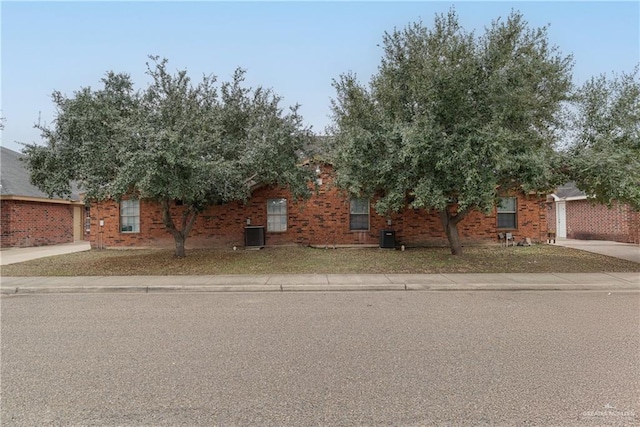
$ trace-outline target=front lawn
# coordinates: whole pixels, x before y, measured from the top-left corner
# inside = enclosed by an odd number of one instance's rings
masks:
[[[497,273],[503,272],[526,273],[568,272],[577,273],[602,272],[640,272],[640,264],[574,249],[550,245],[537,245],[530,247],[467,247],[463,256],[453,257],[447,248],[417,248],[404,251],[374,248],[340,249],[317,249],[305,247],[281,247],[258,250],[202,249],[187,250],[187,257],[182,259],[174,257],[172,250],[160,249],[95,250],[34,260],[2,267],[2,276],[82,276],[113,275],[209,275],[228,274],[339,273]]]

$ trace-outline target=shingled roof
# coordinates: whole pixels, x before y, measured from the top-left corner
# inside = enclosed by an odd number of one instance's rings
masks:
[[[586,193],[582,191],[577,188],[575,182],[570,182],[558,187],[554,193],[557,198],[561,200],[572,199],[586,199]]]
[[[60,198],[51,198],[45,193],[40,190],[30,182],[30,173],[25,164],[21,159],[24,155],[4,147],[0,147],[0,195],[4,198],[26,198],[49,199],[53,201],[60,201],[65,200]],[[76,193],[71,194],[70,201],[79,201],[81,197]],[[74,186],[71,191],[75,190]]]

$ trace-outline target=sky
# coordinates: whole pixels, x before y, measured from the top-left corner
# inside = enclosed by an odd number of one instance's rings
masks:
[[[600,73],[629,72],[640,62],[640,2],[554,2],[496,1],[432,2],[422,1],[404,2],[324,1],[234,2],[199,1],[195,2],[122,1],[112,2],[86,1],[60,2],[4,1],[0,2],[1,30],[1,94],[0,117],[6,118],[0,144],[19,152],[22,146],[18,142],[41,143],[40,133],[32,127],[39,120],[50,125],[56,117],[51,94],[55,89],[69,96],[82,87],[100,88],[102,79],[108,70],[130,74],[138,89],[144,89],[150,80],[145,73],[149,54],[168,58],[171,71],[186,69],[193,80],[198,81],[203,74],[214,74],[222,81],[229,81],[237,66],[247,70],[247,85],[270,87],[283,98],[282,107],[301,103],[300,114],[315,133],[322,134],[330,121],[330,101],[336,94],[331,82],[345,72],[355,72],[361,82],[368,82],[376,72],[382,56],[381,42],[384,34],[420,20],[429,27],[436,13],[445,13],[454,6],[463,28],[481,33],[498,17],[506,18],[513,9],[522,12],[531,27],[549,26],[548,38],[565,55],[574,56],[573,80],[577,85]]]

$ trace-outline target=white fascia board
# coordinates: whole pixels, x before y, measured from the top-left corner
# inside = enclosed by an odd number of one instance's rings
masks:
[[[586,200],[589,198],[585,195],[579,196],[575,196],[563,198],[558,197],[556,194],[551,194],[554,200],[554,202],[563,201],[573,201]]]

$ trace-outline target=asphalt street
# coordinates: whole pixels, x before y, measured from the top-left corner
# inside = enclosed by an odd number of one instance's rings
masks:
[[[636,291],[519,291],[379,292],[84,294],[24,294],[1,296],[1,426],[89,425],[94,426],[291,426],[560,425],[564,426],[637,425],[640,421],[640,316],[640,293]]]

